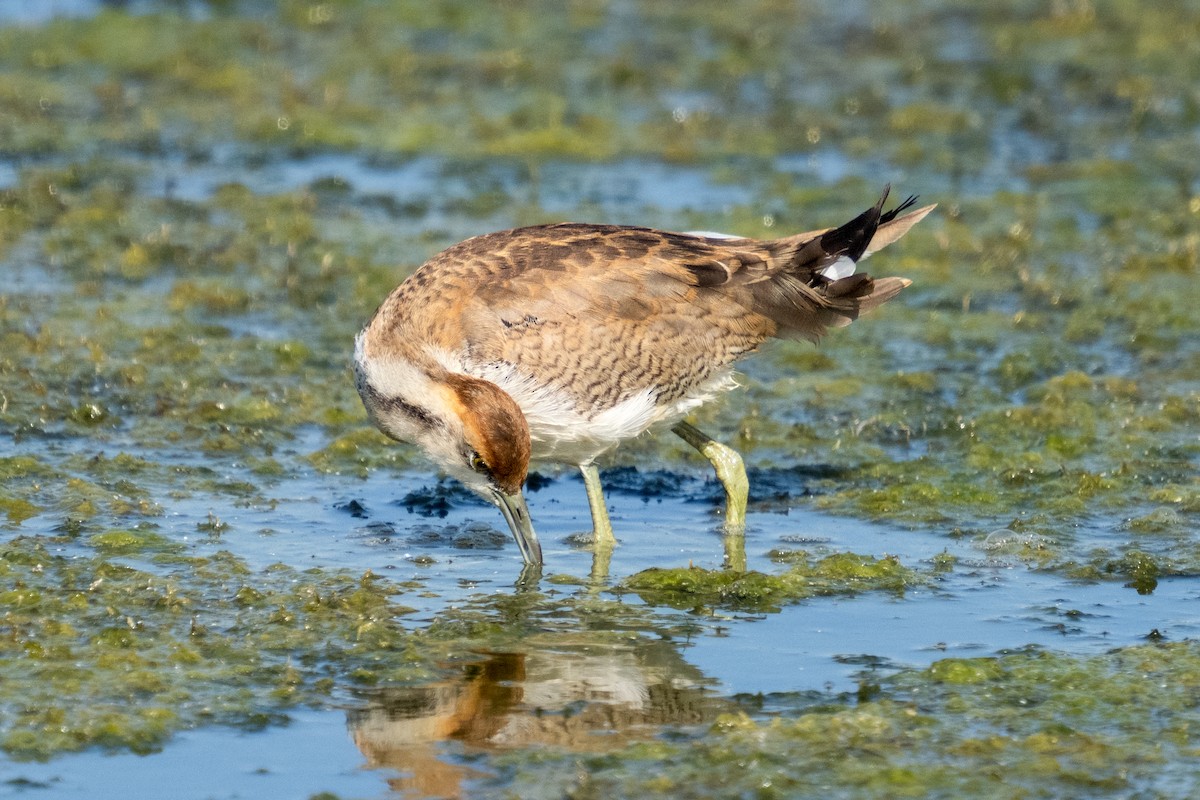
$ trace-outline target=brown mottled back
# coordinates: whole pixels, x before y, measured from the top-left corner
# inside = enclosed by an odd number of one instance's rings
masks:
[[[897,294],[908,282],[900,278],[872,279],[864,274],[831,281],[819,272],[844,256],[854,260],[895,240],[931,210],[931,206],[897,217],[912,201],[884,214],[880,203],[843,227],[772,240],[708,238],[636,227],[566,223],[523,228],[478,236],[444,250],[419,269],[384,302],[370,326],[390,328],[390,336],[373,337],[374,344],[410,358],[416,341],[458,352],[464,334],[471,363],[509,363],[548,387],[562,388],[579,398],[580,410],[607,408],[643,389],[655,389],[662,403],[681,398],[771,337],[818,339],[827,328],[841,326]]]

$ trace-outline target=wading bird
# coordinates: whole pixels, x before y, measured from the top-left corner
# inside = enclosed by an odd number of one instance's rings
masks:
[[[885,212],[886,190],[874,206],[840,227],[769,240],[668,232],[639,227],[568,223],[527,227],[473,237],[434,256],[391,293],[355,340],[356,386],[372,422],[389,437],[418,444],[439,467],[500,508],[527,564],[542,564],[542,554],[522,491],[531,459],[572,464],[582,470],[597,545],[611,545],[613,537],[595,461],[600,454],[650,429],[668,427],[710,459],[727,494],[726,530],[736,531],[743,525],[748,485],[741,457],[683,420],[691,411],[734,386],[732,364],[773,337],[817,340],[828,328],[843,326],[893,297],[911,282],[898,276],[876,279],[855,272],[856,262],[900,238],[935,207],[910,210],[914,197]]]

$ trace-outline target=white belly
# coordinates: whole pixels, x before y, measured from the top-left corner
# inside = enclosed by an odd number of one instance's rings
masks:
[[[614,406],[591,413],[580,412],[577,401],[562,390],[547,387],[520,373],[509,365],[472,365],[467,373],[497,384],[512,397],[525,415],[530,432],[532,459],[577,465],[586,464],[624,440],[633,438],[654,427],[665,427],[678,421],[705,402],[737,385],[729,369],[715,376],[684,398],[668,403],[659,403],[657,390],[647,389],[635,394]]]

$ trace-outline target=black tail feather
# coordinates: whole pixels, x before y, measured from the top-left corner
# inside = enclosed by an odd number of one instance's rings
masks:
[[[879,225],[882,207],[890,191],[890,184],[885,187],[881,197],[875,206],[867,210],[847,223],[822,235],[820,239],[821,248],[830,256],[837,257],[845,256],[856,262],[865,251]]]
[[[884,224],[893,220],[902,212],[913,206],[918,199],[918,195],[911,195],[896,207],[882,214],[879,220],[879,224]]]
[[[881,211],[890,191],[890,184],[887,184],[875,206],[867,210],[849,222],[822,235],[820,241],[821,248],[831,256],[845,256],[856,262],[860,259],[872,240],[879,226],[895,219],[903,211],[909,208],[916,202],[917,196],[910,196],[895,208],[885,212]]]

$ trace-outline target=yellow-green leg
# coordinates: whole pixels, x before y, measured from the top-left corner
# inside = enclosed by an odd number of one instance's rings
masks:
[[[749,484],[742,458],[735,450],[712,439],[691,424],[681,421],[671,429],[709,460],[726,493],[725,538],[725,561],[727,566],[736,571],[745,571],[746,564],[744,536]]]
[[[615,544],[615,536],[607,510],[599,475],[599,470],[593,462],[580,467],[586,489],[593,525],[594,540],[596,544],[601,544],[611,547]]]
[[[739,532],[744,530],[749,486],[743,460],[735,450],[712,439],[691,424],[681,421],[674,426],[672,430],[707,458],[713,466],[714,470],[726,493],[726,530]]]
[[[579,466],[584,482],[593,524],[593,556],[592,579],[600,582],[607,578],[612,551],[615,544],[615,537],[603,494],[598,467],[593,463]]]

